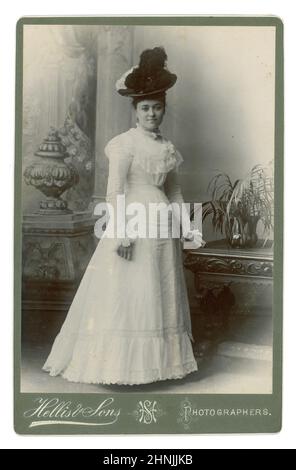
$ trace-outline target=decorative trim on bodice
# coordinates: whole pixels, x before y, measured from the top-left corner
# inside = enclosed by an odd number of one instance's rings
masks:
[[[167,173],[176,168],[183,162],[182,156],[172,143],[172,142],[166,139],[158,132],[150,132],[142,130],[139,126],[138,128],[133,128],[129,131],[132,138],[132,147],[131,152],[134,158],[134,162],[138,164],[147,172],[151,174]]]
[[[143,170],[152,175],[162,174],[166,174],[170,171],[177,168],[183,161],[182,156],[172,143],[161,135],[159,130],[152,132],[146,131],[139,126],[136,128],[132,128],[126,132],[118,135],[109,141],[105,148],[105,153],[108,158],[130,159],[135,163],[139,165]]]

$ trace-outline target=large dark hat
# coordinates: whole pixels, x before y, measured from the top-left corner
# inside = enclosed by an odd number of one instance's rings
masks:
[[[141,53],[139,65],[133,67],[124,74],[116,83],[116,90],[123,96],[136,97],[154,95],[164,92],[175,84],[177,76],[169,71],[166,67],[167,56],[163,47],[156,47],[155,48],[145,50]]]

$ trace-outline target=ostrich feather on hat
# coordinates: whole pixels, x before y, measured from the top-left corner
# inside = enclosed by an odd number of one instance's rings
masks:
[[[163,47],[157,47],[145,50],[141,53],[139,65],[134,66],[122,75],[116,83],[116,91],[123,96],[135,97],[152,95],[164,92],[175,84],[177,76],[169,71],[166,66],[167,56]]]

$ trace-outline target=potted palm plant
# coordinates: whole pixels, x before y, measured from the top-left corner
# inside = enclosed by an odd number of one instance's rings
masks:
[[[262,222],[263,232],[265,236],[263,244],[265,244],[273,230],[273,210],[274,190],[272,164],[264,167],[261,163],[252,168],[245,178],[236,180],[232,182],[230,176],[224,173],[218,173],[209,183],[208,190],[211,195],[211,199],[203,204],[203,220],[210,216],[212,217],[212,223],[214,230],[224,234],[232,247],[254,247],[258,242],[257,227],[259,220]]]

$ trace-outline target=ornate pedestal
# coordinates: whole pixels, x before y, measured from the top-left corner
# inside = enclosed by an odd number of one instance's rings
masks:
[[[229,248],[226,241],[222,240],[208,243],[204,248],[187,252],[184,263],[185,267],[194,273],[196,293],[196,303],[191,305],[193,326],[200,349],[200,356],[206,350],[211,349],[224,341],[235,340],[244,344],[250,343],[270,347],[272,334],[272,291],[273,253],[271,247],[259,248],[247,248],[243,249]]]
[[[52,334],[44,332],[46,337],[50,338],[56,331],[63,320],[71,303],[87,265],[95,249],[97,240],[94,235],[94,227],[95,221],[90,213],[81,213],[45,216],[37,214],[25,215],[23,219],[23,244],[22,248],[23,280],[22,293],[24,321],[23,326],[23,335],[30,340],[34,340],[34,336],[42,334],[43,330],[52,329]]]

